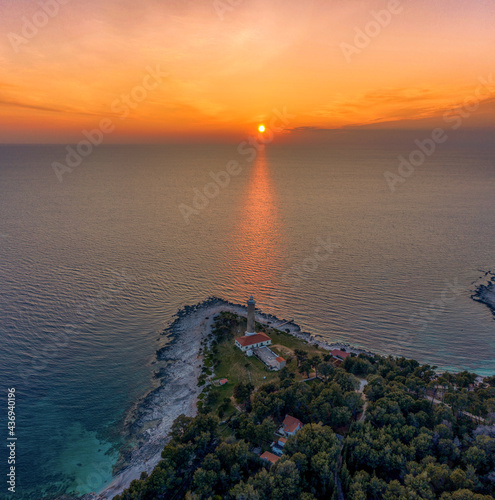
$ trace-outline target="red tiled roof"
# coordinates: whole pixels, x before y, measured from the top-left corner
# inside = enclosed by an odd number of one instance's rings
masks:
[[[281,437],[277,440],[280,442],[285,444],[287,441],[287,439],[283,437]]]
[[[223,384],[228,383],[228,379],[224,378],[220,380],[220,383]]]
[[[289,415],[287,415],[284,420],[283,422],[284,430],[285,432],[289,432],[291,433],[295,431],[298,427],[303,425],[301,421],[296,418]]]
[[[332,350],[331,353],[333,356],[337,357],[337,356],[342,358],[345,359],[350,356],[350,353],[345,352],[340,350]]]
[[[272,463],[273,465],[279,458],[279,457],[272,453],[267,451],[268,452],[264,452],[260,457],[261,459],[266,460]]]
[[[282,357],[280,356],[276,358],[276,361],[280,363],[285,361],[286,360]]]
[[[270,337],[264,333],[259,333],[254,335],[248,336],[239,337],[235,339],[239,344],[244,347],[263,342],[271,340],[270,339]]]

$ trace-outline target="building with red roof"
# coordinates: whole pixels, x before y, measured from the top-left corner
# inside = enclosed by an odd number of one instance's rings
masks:
[[[335,349],[331,351],[332,356],[343,361],[348,357],[352,355],[351,354],[344,351]]]
[[[280,432],[287,436],[294,436],[297,431],[303,427],[303,423],[298,419],[287,414],[281,426]]]
[[[265,460],[273,464],[275,464],[279,459],[279,457],[272,453],[267,451],[268,452],[265,452],[259,457],[263,460]]]
[[[256,334],[246,335],[241,337],[235,338],[235,345],[244,352],[245,352],[254,348],[267,346],[271,344],[271,340],[269,336],[264,333],[254,333]]]

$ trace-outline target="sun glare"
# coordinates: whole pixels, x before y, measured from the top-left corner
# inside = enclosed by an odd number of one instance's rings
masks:
[[[259,125],[258,129],[260,133],[264,133],[265,131],[265,126],[263,125]]]

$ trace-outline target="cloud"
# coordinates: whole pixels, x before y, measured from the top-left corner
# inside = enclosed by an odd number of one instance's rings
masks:
[[[339,128],[332,128],[313,126],[300,126],[296,127],[284,129],[287,131],[290,132],[326,132],[333,131],[331,132],[342,130]]]
[[[33,103],[30,103],[7,99],[0,97],[0,107],[10,107],[17,108],[26,109],[45,112],[60,113],[67,113],[84,115],[93,116],[99,116],[99,114],[80,110],[72,108],[66,107],[46,106]]]
[[[495,100],[493,95],[476,98],[475,94],[476,86],[472,87],[463,86],[462,88],[439,88],[434,91],[428,88],[388,88],[378,89],[361,94],[353,98],[336,96],[333,101],[311,111],[308,115],[315,123],[293,129],[293,131],[323,131],[343,128],[372,126],[384,123],[388,124],[408,122],[412,123],[424,120],[439,120],[443,118],[444,113],[462,107],[465,101],[479,100],[479,111],[469,114],[478,115],[482,110],[492,112],[491,105]],[[325,126],[324,122],[330,121],[336,125],[332,127]]]

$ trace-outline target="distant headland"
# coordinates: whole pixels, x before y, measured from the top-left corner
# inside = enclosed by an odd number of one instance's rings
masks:
[[[480,284],[477,288],[471,298],[476,301],[485,304],[492,312],[495,317],[495,274],[491,271],[486,271],[485,277],[488,281],[487,285]]]

